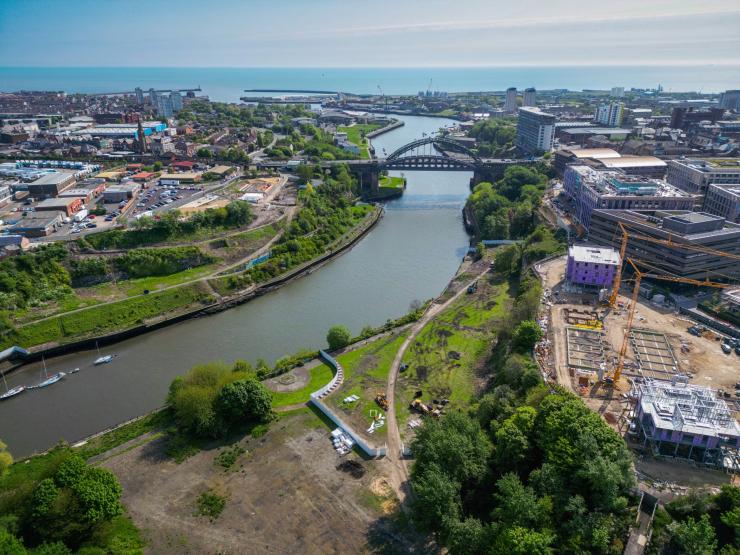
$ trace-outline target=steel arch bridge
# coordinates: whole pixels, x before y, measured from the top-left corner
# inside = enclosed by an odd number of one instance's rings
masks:
[[[453,140],[443,137],[426,137],[412,142],[402,146],[393,152],[384,160],[380,159],[379,162],[384,169],[409,170],[417,169],[462,171],[473,170],[482,163],[480,158],[472,151],[464,145]],[[462,157],[452,157],[444,152],[452,151],[462,155]],[[423,150],[425,146],[429,146],[429,153],[418,153],[419,148]],[[441,152],[441,154],[432,154],[433,150]]]

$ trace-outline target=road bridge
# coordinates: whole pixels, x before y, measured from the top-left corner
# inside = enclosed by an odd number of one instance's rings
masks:
[[[363,195],[373,198],[378,192],[379,177],[383,171],[461,171],[472,172],[471,187],[483,181],[494,181],[500,179],[508,166],[532,164],[537,160],[501,159],[481,158],[466,146],[447,137],[433,136],[420,139],[402,146],[386,157],[377,157],[366,160],[341,160],[320,162],[322,168],[328,168],[338,164],[346,164],[359,181]],[[286,162],[267,161],[258,163],[258,168],[273,169],[282,169],[286,167]]]

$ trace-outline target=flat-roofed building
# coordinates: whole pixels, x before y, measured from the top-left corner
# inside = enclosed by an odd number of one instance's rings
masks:
[[[664,181],[625,174],[624,172],[611,170],[597,170],[585,165],[573,165],[567,167],[564,177],[564,192],[571,202],[570,210],[574,218],[588,231],[590,225],[591,213],[596,209],[651,210],[690,210],[692,205],[691,197]]]
[[[537,154],[551,151],[554,140],[554,132],[555,116],[544,112],[535,107],[523,107],[518,112],[518,119],[516,141],[516,145],[526,153]]]
[[[685,159],[669,160],[666,177],[668,182],[693,196],[695,209],[700,210],[703,206],[705,197],[710,184],[740,184],[740,158],[700,159],[687,158]]]
[[[192,172],[188,172],[186,173],[180,173],[164,174],[160,176],[159,183],[161,185],[169,185],[192,184],[200,181],[202,175]]]
[[[40,212],[44,211],[61,212],[67,216],[71,216],[73,215],[84,207],[84,203],[83,198],[75,196],[76,197],[64,197],[50,198],[42,201],[35,206],[35,211]]]
[[[62,212],[44,212],[40,213],[33,213],[23,218],[10,228],[11,233],[20,235],[30,238],[48,236],[59,228],[62,224],[63,216]]]
[[[103,199],[104,203],[117,203],[124,202],[134,197],[140,189],[140,185],[135,183],[126,183],[108,187],[103,193]]]
[[[569,283],[584,286],[592,286],[602,288],[608,288],[612,285],[614,278],[620,267],[621,260],[618,252],[614,248],[576,245],[569,248],[568,253],[566,271],[566,278]]]
[[[624,156],[603,158],[599,156],[594,156],[593,161],[594,167],[612,170],[619,170],[628,175],[636,175],[645,177],[662,178],[666,175],[667,165],[665,161],[653,156]]]
[[[695,250],[690,247],[703,247],[740,256],[740,225],[728,222],[724,218],[707,213],[684,211],[649,211],[596,209],[592,213],[588,239],[595,244],[616,248],[620,247],[622,235],[620,223],[632,234],[627,244],[626,257],[644,261],[652,266],[651,270],[681,277],[703,280],[724,281],[740,278],[740,260]],[[665,241],[670,240],[671,244],[661,244],[639,237],[645,237]]]
[[[565,169],[568,165],[581,163],[585,160],[594,158],[603,159],[619,158],[621,155],[615,150],[607,148],[576,148],[572,149],[563,149],[559,150],[554,153],[554,166],[557,172],[561,177],[564,173]]]
[[[561,143],[574,143],[579,145],[583,145],[590,139],[596,136],[601,135],[605,136],[609,139],[615,141],[624,140],[631,134],[632,130],[624,128],[600,127],[577,127],[575,128],[570,128],[559,131],[561,139]]]
[[[708,187],[704,205],[704,211],[721,216],[731,222],[740,223],[740,183],[733,185],[719,185],[713,184]]]
[[[153,172],[144,172],[142,171],[131,176],[131,179],[134,181],[143,183],[148,181],[154,178],[156,174]]]
[[[47,173],[32,182],[28,184],[28,191],[30,196],[34,198],[41,199],[56,197],[61,192],[74,184],[76,180],[75,172],[71,171],[62,171],[61,170]]]

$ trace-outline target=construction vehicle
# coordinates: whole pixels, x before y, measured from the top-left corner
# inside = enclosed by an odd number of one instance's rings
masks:
[[[427,405],[423,403],[420,399],[416,398],[410,404],[410,408],[417,411],[422,414],[427,415],[425,414],[430,414],[431,410]]]
[[[376,403],[384,410],[387,411],[389,407],[389,404],[387,399],[387,395],[384,393],[378,393],[375,398]]]

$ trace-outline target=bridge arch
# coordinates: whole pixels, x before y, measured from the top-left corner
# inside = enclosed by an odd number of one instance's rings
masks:
[[[442,137],[429,137],[417,140],[402,146],[389,155],[386,159],[388,163],[402,158],[404,154],[411,152],[422,146],[429,145],[433,145],[436,147],[440,147],[446,150],[451,150],[462,154],[472,159],[473,163],[480,163],[480,158],[466,146],[458,142],[448,138]]]

